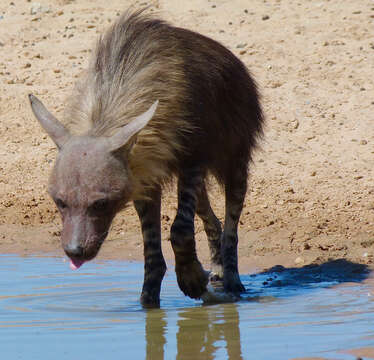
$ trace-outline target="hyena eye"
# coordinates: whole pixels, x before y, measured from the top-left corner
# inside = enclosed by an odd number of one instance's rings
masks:
[[[55,199],[55,203],[58,208],[62,210],[66,208],[67,207],[66,203],[65,203],[60,199]]]
[[[100,200],[96,200],[93,204],[90,205],[89,209],[90,213],[95,214],[97,214],[105,212],[107,210],[108,210],[109,205],[109,201],[106,199],[98,199]]]

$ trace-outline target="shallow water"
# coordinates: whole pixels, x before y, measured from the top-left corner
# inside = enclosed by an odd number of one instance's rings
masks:
[[[298,357],[316,357],[328,359],[356,359],[340,351],[374,345],[374,295],[373,280],[368,277],[365,267],[345,262],[325,264],[321,266],[298,269],[287,269],[276,267],[266,272],[242,276],[242,281],[249,292],[240,302],[228,304],[206,305],[187,298],[178,290],[174,273],[170,267],[163,284],[161,309],[143,310],[138,300],[143,274],[143,263],[110,261],[100,263],[90,262],[74,273],[61,258],[22,257],[1,255],[0,260],[0,349],[1,359],[64,359],[81,358],[86,360],[95,359],[251,359],[290,359]]]

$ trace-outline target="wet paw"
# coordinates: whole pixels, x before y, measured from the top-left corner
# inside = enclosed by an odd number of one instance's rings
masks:
[[[160,306],[160,298],[159,294],[157,294],[146,291],[143,290],[140,299],[140,301],[144,309],[145,308],[159,308]]]
[[[181,265],[176,264],[175,268],[177,277],[178,284],[180,288],[185,295],[195,299],[199,299],[206,290],[208,282],[208,273],[204,270],[202,266],[198,260],[195,260],[190,263]]]
[[[238,273],[230,272],[225,272],[224,275],[224,281],[223,279],[224,288],[225,292],[235,294],[237,295],[246,292],[245,288],[242,284]]]

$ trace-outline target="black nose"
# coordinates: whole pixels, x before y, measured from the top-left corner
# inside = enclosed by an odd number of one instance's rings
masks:
[[[68,246],[64,249],[66,254],[70,257],[77,258],[83,257],[83,252],[84,252],[82,247],[78,245],[76,246]]]

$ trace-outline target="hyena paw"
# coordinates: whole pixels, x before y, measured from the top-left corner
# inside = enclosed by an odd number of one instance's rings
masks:
[[[160,297],[159,293],[149,292],[143,289],[140,299],[140,301],[143,307],[146,308],[159,308],[160,306]]]
[[[246,292],[245,288],[241,282],[239,275],[237,272],[226,271],[224,274],[224,280],[223,278],[224,288],[225,292],[235,294],[237,295]]]
[[[199,299],[203,293],[207,291],[208,278],[208,274],[203,268],[199,261],[196,259],[190,263],[181,265],[177,264],[175,268],[177,277],[178,284],[180,288],[185,295],[195,299]]]

